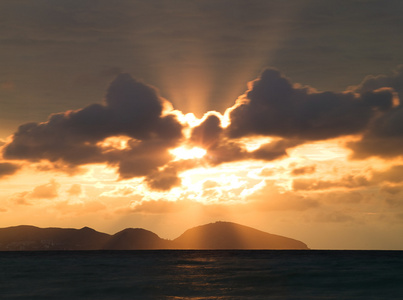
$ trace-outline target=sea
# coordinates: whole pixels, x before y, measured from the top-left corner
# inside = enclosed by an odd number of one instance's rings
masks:
[[[98,299],[199,299],[299,299],[403,299],[403,251],[336,251],[314,250],[245,250],[241,251],[215,250],[190,251],[184,250],[144,251],[67,251],[35,252],[0,252],[0,299]]]

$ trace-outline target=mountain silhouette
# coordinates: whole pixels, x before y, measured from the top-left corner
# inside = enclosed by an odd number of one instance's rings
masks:
[[[260,231],[250,227],[228,222],[216,222],[192,228],[186,231],[180,236],[173,240],[162,239],[153,232],[139,228],[127,228],[113,235],[99,232],[87,227],[79,229],[49,228],[41,228],[26,225],[4,228],[0,228],[0,251],[35,251],[58,250],[121,250],[184,249],[308,249],[307,245],[299,241],[289,238]]]
[[[229,222],[217,222],[196,227],[188,230],[179,237],[173,241],[176,248],[181,249],[308,249],[307,245],[299,241],[285,237],[268,233],[249,227]]]
[[[95,250],[99,249],[110,239],[110,235],[96,231],[87,227],[80,229],[45,228],[40,228],[32,226],[23,225],[19,226],[0,229],[0,250],[29,250],[33,251],[38,250]]]
[[[113,250],[129,250],[162,249],[168,249],[171,241],[161,239],[159,236],[152,232],[144,229],[138,228],[129,228],[121,231],[112,236],[105,245],[102,249]]]

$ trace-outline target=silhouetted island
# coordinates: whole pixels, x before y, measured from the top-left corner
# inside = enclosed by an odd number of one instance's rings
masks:
[[[162,239],[153,232],[139,228],[131,228],[125,229],[113,235],[99,232],[87,227],[79,229],[49,228],[41,228],[26,225],[4,228],[0,228],[0,251],[33,251],[56,250],[140,250],[179,249],[239,249],[308,249],[307,245],[300,241],[293,239],[260,231],[253,228],[229,222],[216,222],[192,228],[186,231],[180,236],[173,240]]]

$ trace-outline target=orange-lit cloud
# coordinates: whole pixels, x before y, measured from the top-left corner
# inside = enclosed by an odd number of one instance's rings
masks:
[[[67,192],[70,196],[78,196],[82,194],[82,188],[80,184],[73,184]]]
[[[119,74],[109,87],[104,104],[94,104],[78,110],[51,115],[47,122],[23,124],[3,147],[3,155],[6,159],[20,161],[26,160],[36,162],[38,170],[64,170],[74,176],[74,168],[94,164],[105,164],[113,168],[123,181],[141,177],[148,188],[162,192],[178,187],[186,187],[184,172],[196,168],[213,168],[220,165],[251,160],[265,162],[287,160],[315,149],[316,155],[321,152],[325,158],[330,159],[330,153],[323,152],[319,145],[306,148],[315,141],[325,141],[331,138],[355,135],[365,137],[372,126],[398,109],[391,88],[396,88],[390,84],[384,89],[356,88],[354,92],[335,93],[331,92],[318,92],[311,88],[294,84],[277,70],[269,69],[249,85],[249,90],[223,115],[217,112],[208,112],[200,119],[174,109],[168,101],[160,97],[154,88],[133,79],[127,74]],[[294,167],[288,174],[299,177],[291,181],[283,177],[283,184],[296,191],[312,191],[339,188],[355,188],[369,185],[367,175],[344,175],[338,178],[318,178],[322,172],[318,166],[306,161],[305,166]],[[12,175],[19,169],[18,165],[4,161],[0,166],[3,175]],[[205,188],[200,189],[204,196],[224,197],[222,188]],[[67,193],[72,196],[78,196],[81,192],[76,184]],[[362,142],[357,138],[347,142],[347,146]],[[272,176],[270,169],[266,168],[260,175]],[[336,155],[342,157],[345,153],[340,152]]]
[[[31,191],[22,192],[15,194],[10,198],[13,203],[27,205],[33,204],[32,201],[43,199],[53,199],[59,196],[59,192],[60,184],[53,179],[48,183],[37,186]]]

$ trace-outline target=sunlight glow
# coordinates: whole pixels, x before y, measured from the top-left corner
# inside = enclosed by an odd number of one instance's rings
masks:
[[[329,141],[323,142],[318,142],[309,144],[305,144],[293,149],[289,149],[289,156],[296,156],[303,157],[309,160],[315,161],[319,161],[338,160],[344,159],[349,156],[350,151],[343,147],[343,145],[340,140],[337,139]]]
[[[275,139],[271,137],[246,137],[248,138],[244,138],[240,139],[241,144],[243,144],[245,149],[249,152],[250,152],[254,151],[258,149],[263,145],[267,144],[273,141]]]
[[[175,156],[175,160],[181,160],[198,159],[202,158],[207,152],[206,150],[198,147],[194,147],[190,148],[188,147],[183,146],[170,150],[171,151],[169,152]]]
[[[105,139],[97,144],[100,147],[106,150],[112,149],[119,150],[123,150],[127,148],[128,146],[128,141],[132,139],[131,138],[126,136],[113,136]]]

